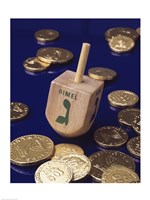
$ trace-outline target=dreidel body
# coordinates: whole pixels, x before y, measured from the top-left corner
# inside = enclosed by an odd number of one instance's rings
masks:
[[[80,70],[76,72],[71,71],[67,70],[62,74],[51,82],[51,84],[47,102],[46,113],[46,117],[51,126],[56,132],[65,137],[76,137],[85,134],[89,130],[93,123],[95,119],[99,106],[103,89],[104,83],[103,81],[99,81],[91,78],[87,76],[83,76],[84,70],[81,72]],[[83,61],[80,54],[80,60],[83,65]],[[77,72],[79,72],[80,76],[77,75]],[[87,61],[87,55],[86,58]],[[84,64],[85,65],[86,61]]]

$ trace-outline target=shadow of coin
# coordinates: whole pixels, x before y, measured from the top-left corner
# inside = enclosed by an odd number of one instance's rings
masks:
[[[36,170],[39,165],[38,166],[30,167],[16,166],[18,165],[11,164],[11,169],[20,174],[27,175],[32,175],[33,176]]]
[[[122,110],[123,108],[114,107],[109,104],[110,109],[113,111],[118,112]]]
[[[110,51],[113,56],[126,56],[130,55],[129,51],[128,53],[126,52],[122,53],[124,52],[120,53],[117,53],[117,52]],[[131,51],[130,50],[130,52],[131,52]]]
[[[49,46],[50,45],[54,45],[55,42],[54,41],[50,42],[45,42],[37,41],[37,44],[45,46],[48,45]]]

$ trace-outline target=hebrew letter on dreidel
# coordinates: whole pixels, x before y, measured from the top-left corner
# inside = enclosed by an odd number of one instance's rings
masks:
[[[65,123],[65,125],[68,125],[69,119],[69,113],[71,104],[70,103],[66,98],[63,102],[63,104],[66,109],[66,113],[65,117],[63,116],[58,116],[56,120],[56,122],[60,123],[61,124]]]

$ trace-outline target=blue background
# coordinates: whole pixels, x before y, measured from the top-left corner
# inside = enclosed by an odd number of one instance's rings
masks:
[[[22,102],[28,105],[30,109],[29,115],[21,121],[11,123],[11,141],[20,136],[31,134],[42,134],[51,138],[55,144],[64,143],[73,143],[82,147],[86,155],[88,156],[95,152],[100,150],[97,146],[93,138],[93,134],[96,129],[100,127],[109,125],[120,126],[117,119],[118,109],[115,109],[109,106],[107,99],[107,95],[114,90],[130,90],[136,93],[140,98],[140,38],[136,43],[135,48],[129,53],[119,55],[111,52],[103,34],[112,27],[129,27],[135,29],[140,27],[140,19],[11,19],[11,101],[15,101]],[[45,117],[45,111],[50,84],[52,80],[66,70],[76,71],[76,66],[77,66],[82,44],[83,42],[87,42],[91,44],[91,47],[85,73],[86,75],[89,68],[96,67],[105,67],[113,69],[117,72],[117,77],[115,81],[105,82],[105,85],[100,105],[96,119],[88,133],[77,138],[65,138],[58,135],[50,126]],[[66,48],[74,53],[74,58],[71,63],[59,66],[55,65],[48,70],[44,72],[36,74],[25,72],[23,66],[23,61],[29,57],[35,57],[38,49],[46,46]],[[34,173],[37,167],[19,167],[11,164],[11,183],[34,183]],[[34,33],[41,29],[54,29],[60,32],[60,38],[49,44],[43,46],[43,45],[38,44],[34,37]],[[134,158],[136,165],[136,172],[140,175],[140,161]],[[138,134],[129,129],[127,130],[130,139]],[[78,182],[88,183],[92,182],[91,178],[88,177]],[[116,149],[128,154],[125,144],[122,148]],[[140,108],[140,102],[135,106]]]

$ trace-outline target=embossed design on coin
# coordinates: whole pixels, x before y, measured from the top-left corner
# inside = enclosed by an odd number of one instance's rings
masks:
[[[108,96],[108,100],[111,105],[115,107],[132,107],[138,102],[139,98],[136,94],[130,91],[124,90],[118,90],[111,92]]]
[[[122,53],[127,52],[131,50],[132,50],[135,45],[135,44],[134,40],[129,37],[121,35],[117,35],[119,36],[116,36],[109,41],[109,46],[111,50],[118,53]]]
[[[102,175],[102,183],[136,183],[140,181],[139,178],[139,177],[133,170],[128,168],[124,166],[118,165],[119,166],[115,165],[117,166],[112,166],[105,170]]]
[[[130,28],[124,27],[114,27],[116,28],[112,28],[110,29],[105,32],[105,37],[107,41],[109,41],[116,36],[121,35],[129,37],[133,39],[133,40],[137,40],[139,36],[139,35],[136,31],[136,30]]]
[[[122,129],[118,127],[110,126],[105,126],[107,127],[102,127],[96,130],[94,134],[94,139],[98,145],[103,147],[106,148],[119,147],[126,143],[128,139],[128,134]]]
[[[140,136],[136,136],[138,137],[131,138],[127,143],[127,148],[130,154],[134,156],[139,158],[140,156]]]
[[[72,169],[73,173],[73,179],[71,180],[75,181],[79,180],[83,178],[88,174],[89,174],[91,167],[91,163],[89,159],[89,158],[84,155],[74,154],[75,155],[71,154],[70,155],[62,157],[61,160],[63,161]]]
[[[64,156],[66,156],[72,154],[82,154],[80,155],[84,154],[84,152],[82,148],[74,144],[62,143],[60,144],[55,145],[55,152],[52,158],[50,159],[54,160],[58,160],[62,158]]]
[[[51,158],[54,152],[54,145],[53,141],[49,138],[45,136],[41,135],[34,134],[32,135],[28,135],[22,136],[16,139],[11,142],[11,162],[14,164],[22,166],[28,166],[37,164],[45,161]]]
[[[59,32],[55,30],[49,29],[44,29],[40,30],[35,33],[35,37],[38,41],[43,42],[48,42],[56,40],[59,36]]]
[[[65,162],[61,161],[47,161],[47,162],[43,164],[36,170],[35,175],[35,182],[38,183],[69,183],[71,181],[72,177],[72,171],[68,165]]]
[[[21,119],[27,116],[27,115],[29,111],[29,110],[28,106],[22,103],[18,102],[11,102],[11,121],[13,121]]]
[[[103,171],[104,171],[109,167],[115,165],[122,165],[134,170],[135,170],[135,164],[132,158],[126,154],[118,151],[110,150],[106,150],[108,151],[99,151],[91,155],[90,156],[89,158],[91,162],[91,167],[90,176],[95,180],[97,180],[97,182],[101,182],[101,178]]]
[[[140,115],[136,115],[138,116],[135,116],[133,122],[132,123],[132,127],[136,133],[140,134],[140,124],[141,118],[140,120]]]
[[[38,59],[42,61],[43,62],[50,63],[48,64],[52,63],[56,63],[59,64],[66,63],[73,59],[73,55],[72,52],[69,51],[65,49],[61,48],[58,48],[49,47],[45,48],[42,48],[37,51],[37,55]]]
[[[90,77],[98,80],[105,80],[103,81],[108,80],[113,80],[117,75],[117,73],[113,70],[108,68],[96,67],[94,68],[90,68],[88,71],[89,78]]]
[[[32,72],[38,72],[46,70],[46,69],[51,65],[40,61],[37,57],[30,57],[32,58],[28,58],[28,59],[24,61],[23,65],[25,69],[26,70]]]
[[[118,114],[118,120],[121,125],[125,125],[131,127],[135,116],[140,115],[140,110],[137,108],[126,108],[128,109],[121,110]]]

